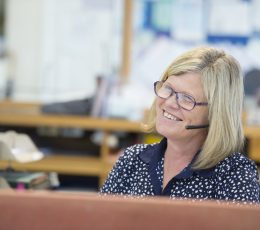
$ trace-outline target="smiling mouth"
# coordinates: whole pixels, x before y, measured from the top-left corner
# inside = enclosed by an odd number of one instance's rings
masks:
[[[168,119],[176,121],[183,121],[181,119],[169,113],[164,110],[163,111],[163,116],[167,118]]]

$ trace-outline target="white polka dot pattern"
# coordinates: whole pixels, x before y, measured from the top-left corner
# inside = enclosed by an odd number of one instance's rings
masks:
[[[160,157],[154,168],[150,167],[150,163],[145,162],[141,159],[140,154],[147,150],[151,151],[158,151],[155,147],[160,144],[150,145],[139,144],[127,148],[117,161],[110,173],[105,183],[101,189],[101,194],[116,194],[130,196],[148,196],[161,195],[170,197],[174,199],[179,198],[184,199],[193,198],[201,200],[208,199],[214,199],[234,201],[239,201],[247,203],[255,203],[259,202],[260,193],[260,188],[258,180],[258,173],[255,163],[239,153],[235,153],[226,158],[212,169],[205,173],[191,169],[191,167],[186,168],[178,175],[173,178],[162,191],[163,171],[163,167],[164,157]]]

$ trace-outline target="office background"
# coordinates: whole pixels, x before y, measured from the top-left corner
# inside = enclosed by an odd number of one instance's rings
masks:
[[[159,79],[164,70],[175,57],[186,50],[196,46],[209,45],[224,49],[239,60],[248,83],[246,101],[244,109],[247,115],[244,123],[246,135],[250,140],[248,151],[253,159],[260,162],[259,148],[260,99],[260,57],[260,0],[234,0],[230,1],[196,0],[0,0],[0,98],[3,102],[0,107],[1,132],[12,128],[19,132],[26,132],[46,155],[53,158],[45,158],[39,164],[31,165],[12,164],[18,171],[22,169],[39,170],[83,177],[77,179],[73,177],[68,180],[76,182],[76,186],[87,181],[85,176],[98,176],[102,180],[94,182],[96,190],[102,183],[121,150],[127,146],[139,142],[149,143],[159,141],[157,137],[141,135],[140,122],[144,117],[154,98],[153,89],[153,82]],[[24,115],[20,117],[20,110],[28,115],[37,110],[47,113],[83,115],[79,117],[47,117],[41,114],[34,117]],[[119,118],[125,120],[93,120],[92,118]],[[1,169],[11,165],[7,162],[0,161]],[[12,104],[12,102],[21,102],[30,104]],[[15,109],[19,109],[19,113],[15,114]],[[89,155],[97,158],[88,158]]]

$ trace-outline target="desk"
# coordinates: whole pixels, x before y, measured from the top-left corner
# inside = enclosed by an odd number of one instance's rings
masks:
[[[72,229],[82,230],[95,229],[104,229],[109,230],[120,229],[127,230],[138,229],[143,230],[147,229],[152,230],[163,229],[199,230],[206,229],[217,230],[221,229],[236,230],[259,230],[259,225],[260,207],[252,206],[230,204],[228,205],[222,202],[206,201],[196,202],[192,202],[188,200],[173,200],[166,198],[160,198],[156,197],[143,199],[129,199],[121,197],[112,197],[106,196],[100,197],[93,194],[79,194],[27,191],[22,192],[16,191],[2,191],[0,193],[0,204],[1,214],[0,229],[35,229],[40,230],[53,229],[57,230]]]

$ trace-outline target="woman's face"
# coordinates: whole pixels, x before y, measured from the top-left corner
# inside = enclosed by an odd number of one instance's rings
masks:
[[[188,125],[203,125],[208,124],[208,106],[195,106],[190,112],[180,107],[177,103],[175,94],[167,99],[164,99],[157,97],[156,106],[156,129],[158,133],[165,137],[169,139],[189,139],[195,136],[201,135],[201,137],[206,136],[206,129],[195,129],[191,130],[184,128]],[[171,87],[174,91],[187,94],[191,96],[198,102],[207,102],[206,98],[204,93],[200,75],[195,73],[187,73],[177,76],[171,75],[166,81],[167,87]]]

